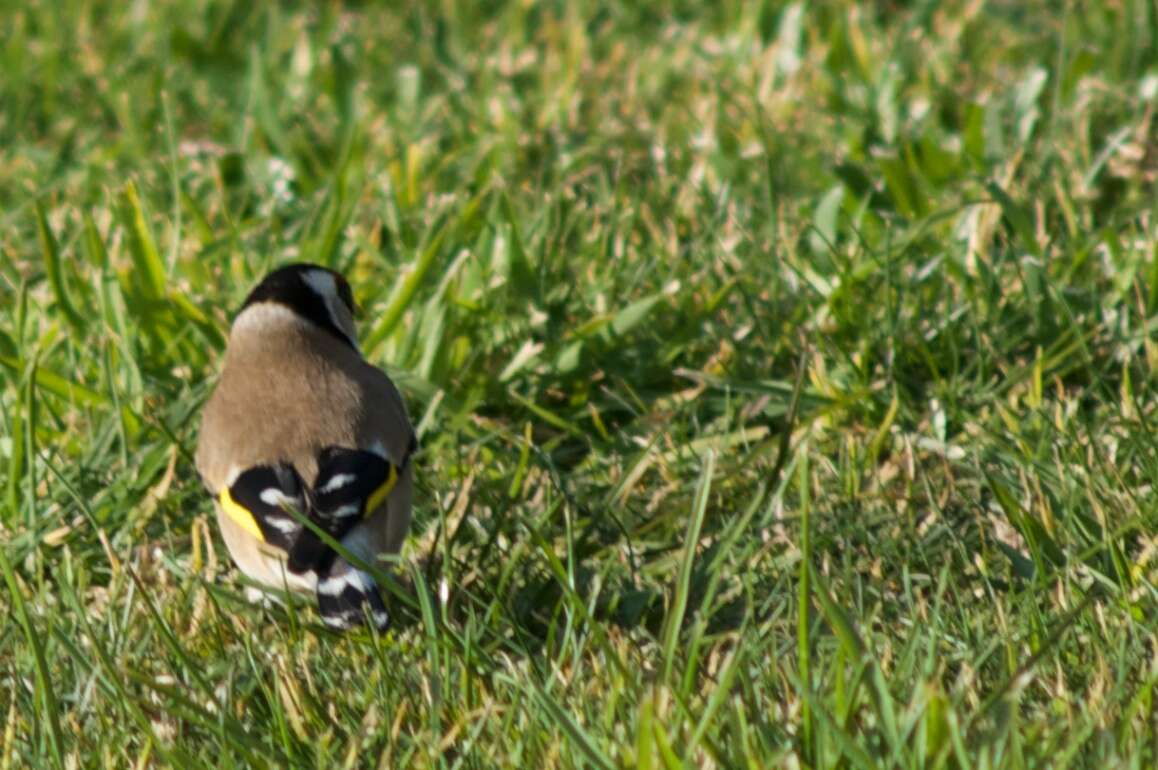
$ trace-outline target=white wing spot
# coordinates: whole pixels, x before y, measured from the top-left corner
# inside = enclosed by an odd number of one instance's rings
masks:
[[[317,592],[332,597],[339,596],[347,582],[344,576],[328,578],[317,585]]]
[[[341,488],[351,483],[356,480],[355,474],[338,474],[331,479],[318,491],[323,494],[331,492]]]
[[[273,507],[296,506],[297,502],[296,498],[287,495],[278,488],[273,487],[263,490],[260,495],[260,498],[264,503]]]
[[[289,534],[297,530],[298,526],[297,522],[293,520],[279,517],[267,519],[268,524],[284,534]]]
[[[332,597],[340,596],[344,589],[348,586],[353,588],[360,593],[365,594],[375,590],[375,584],[369,575],[359,570],[353,569],[341,575],[330,577],[318,584],[317,591],[322,594]]]
[[[368,593],[375,590],[375,584],[372,577],[367,573],[355,569],[350,572],[348,576],[349,581],[352,585],[356,583],[361,591]]]
[[[355,503],[342,506],[335,510],[332,515],[335,518],[346,518],[350,516],[357,515],[360,509],[360,504]]]

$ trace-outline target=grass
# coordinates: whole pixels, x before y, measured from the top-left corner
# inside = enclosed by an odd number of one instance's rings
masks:
[[[194,0],[110,5],[68,0],[6,7],[0,48],[0,572],[0,767],[829,768],[1153,767],[1158,760],[1158,454],[1155,443],[1158,292],[1158,11],[1147,1],[1044,3],[500,2],[288,7]],[[189,456],[232,312],[263,271],[296,258],[346,270],[361,306],[364,350],[399,381],[422,435],[416,517],[393,600],[395,624],[385,636],[328,634],[307,605],[253,607],[223,548]]]

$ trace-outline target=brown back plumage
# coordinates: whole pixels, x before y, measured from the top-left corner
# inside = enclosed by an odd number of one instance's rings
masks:
[[[402,464],[411,443],[412,430],[400,395],[388,376],[365,361],[354,349],[335,344],[329,334],[294,316],[291,310],[272,303],[249,308],[233,329],[219,383],[205,408],[196,460],[198,469],[211,492],[216,494],[235,468],[283,460],[291,462],[309,485],[314,481],[317,452],[326,445],[368,447],[376,442],[382,445],[392,461]]]
[[[400,549],[410,519],[411,469],[407,459],[413,448],[413,432],[400,394],[386,374],[366,362],[354,347],[336,342],[332,334],[273,301],[249,305],[235,321],[219,381],[204,410],[196,460],[199,473],[214,497],[242,470],[252,466],[284,462],[292,464],[307,485],[312,485],[316,476],[318,451],[327,446],[384,450],[389,460],[403,468],[397,485],[383,505],[356,528],[344,543],[366,560]],[[286,576],[281,566],[284,557],[251,538],[219,510],[218,520],[229,551],[243,572],[264,583],[283,586]],[[309,590],[312,584],[291,582],[291,587]]]

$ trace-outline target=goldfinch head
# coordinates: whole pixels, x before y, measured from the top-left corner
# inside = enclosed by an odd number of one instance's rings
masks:
[[[307,263],[292,263],[272,271],[250,292],[237,317],[240,322],[250,309],[270,304],[287,308],[296,315],[331,333],[339,339],[357,349],[357,341],[354,323],[355,306],[351,289],[345,278],[339,273],[319,265]]]

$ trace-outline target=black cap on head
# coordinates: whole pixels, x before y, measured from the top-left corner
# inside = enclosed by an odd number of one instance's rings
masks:
[[[356,344],[339,326],[331,308],[336,299],[343,304],[352,317],[354,310],[353,296],[349,284],[341,274],[324,266],[308,263],[292,263],[278,268],[271,272],[250,292],[243,305],[240,312],[257,303],[272,302],[286,306],[295,313],[338,337],[342,341],[356,348]]]

